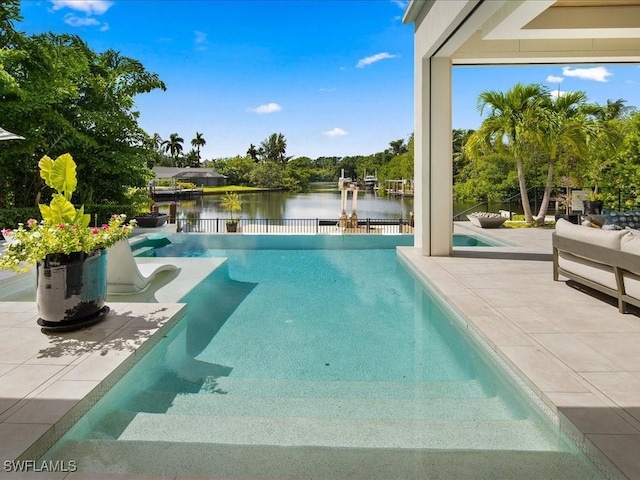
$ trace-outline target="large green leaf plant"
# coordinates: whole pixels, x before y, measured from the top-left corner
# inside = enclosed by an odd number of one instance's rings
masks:
[[[1,231],[7,241],[4,251],[0,256],[0,268],[23,272],[28,270],[36,263],[48,258],[54,259],[77,252],[89,253],[98,249],[108,248],[129,235],[135,225],[134,219],[127,224],[125,215],[113,215],[107,225],[90,227],[90,215],[84,213],[84,205],[77,209],[71,202],[72,195],[77,186],[76,164],[69,153],[59,156],[54,160],[45,155],[39,162],[40,176],[55,192],[49,205],[39,204],[43,220],[39,223],[34,219],[29,219],[26,225],[20,224],[16,230],[5,229]]]

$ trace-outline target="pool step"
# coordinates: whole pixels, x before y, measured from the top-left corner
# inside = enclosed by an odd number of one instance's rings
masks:
[[[557,450],[561,445],[561,441],[551,438],[550,433],[530,420],[508,421],[434,421],[422,420],[326,418],[198,415],[168,415],[142,412],[136,415],[120,435],[119,440],[136,441],[159,441],[197,443],[251,445],[340,447],[347,448],[406,448],[439,449]]]
[[[52,459],[74,459],[80,471],[96,474],[129,472],[154,476],[197,476],[245,480],[263,478],[275,479],[324,480],[420,480],[428,479],[473,480],[517,479],[524,480],[556,479],[571,480],[593,480],[602,478],[582,462],[580,457],[569,452],[495,450],[479,451],[360,449],[267,446],[132,441],[69,440],[51,455]]]
[[[475,380],[432,382],[424,382],[342,381],[306,381],[302,380],[228,377],[207,378],[200,391],[205,393],[214,391],[236,396],[285,397],[308,398],[469,398],[493,396],[496,392]]]
[[[512,420],[517,414],[498,397],[461,399],[438,398],[424,399],[359,399],[263,398],[241,397],[217,394],[178,394],[165,412],[172,415],[262,416],[267,417],[293,417],[389,419],[460,420]],[[519,416],[524,417],[524,411]]]
[[[155,248],[151,246],[142,246],[137,248],[134,246],[133,252],[132,252],[135,257],[155,257],[156,255]]]

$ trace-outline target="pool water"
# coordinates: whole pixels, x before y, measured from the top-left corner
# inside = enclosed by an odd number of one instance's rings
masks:
[[[453,247],[486,247],[505,246],[505,243],[495,239],[486,236],[474,234],[453,234]]]
[[[185,297],[189,314],[45,455],[44,460],[75,459],[81,471],[96,473],[135,473],[153,475],[207,475],[229,478],[382,479],[472,478],[565,479],[601,478],[597,472],[499,368],[461,330],[450,313],[399,261],[394,248],[296,248],[292,239],[288,249],[248,248],[253,240],[208,240],[204,237],[181,238],[155,251],[157,256],[224,257],[229,259]]]

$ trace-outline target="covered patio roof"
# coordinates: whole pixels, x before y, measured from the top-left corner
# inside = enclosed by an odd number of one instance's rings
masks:
[[[427,38],[418,38],[426,54],[449,57],[454,65],[475,64],[519,64],[544,63],[640,62],[640,0],[520,0],[435,1],[411,0],[403,19],[405,23],[416,22],[416,27],[426,21],[432,34]],[[434,25],[436,19],[447,19],[448,24]]]

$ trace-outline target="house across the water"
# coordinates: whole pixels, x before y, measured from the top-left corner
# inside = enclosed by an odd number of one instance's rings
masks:
[[[186,182],[194,184],[199,187],[223,186],[226,185],[227,177],[219,173],[213,168],[203,168],[199,167],[195,168],[184,167],[186,168],[157,166],[152,169],[156,177],[152,182],[153,185],[157,185],[158,181],[170,179],[174,182]]]

